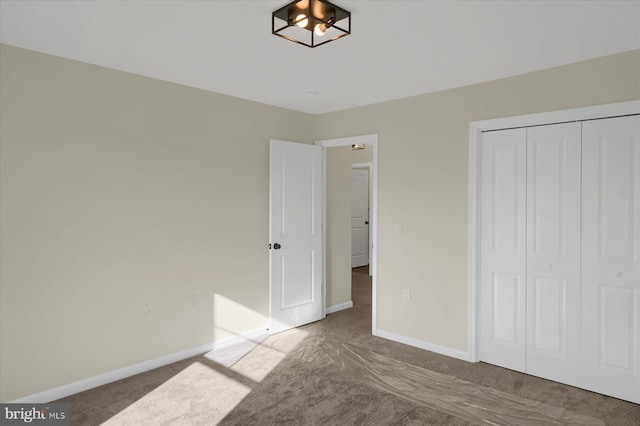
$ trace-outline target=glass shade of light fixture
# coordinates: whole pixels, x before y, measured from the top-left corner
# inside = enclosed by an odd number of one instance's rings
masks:
[[[272,13],[272,34],[312,48],[345,37],[351,33],[351,13],[325,0],[297,0],[286,5]]]

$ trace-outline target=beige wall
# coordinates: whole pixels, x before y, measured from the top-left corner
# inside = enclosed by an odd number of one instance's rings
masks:
[[[10,400],[266,325],[268,310],[268,139],[273,138],[303,142],[379,132],[379,329],[461,350],[466,350],[466,257],[468,121],[640,98],[640,57],[637,51],[483,84],[312,117],[308,115],[10,47],[0,47],[0,253],[0,401]],[[345,286],[328,288],[328,306],[348,300]],[[401,301],[402,288],[411,288],[412,301]],[[338,255],[331,271],[347,271]],[[347,193],[328,195],[343,199],[343,208]],[[392,231],[401,222],[402,234]]]
[[[1,212],[0,401],[7,401],[205,343],[220,337],[265,326],[268,313],[268,155],[270,138],[311,142],[312,116],[2,45],[0,52]]]
[[[351,301],[351,156],[351,146],[327,148],[327,268],[327,303],[328,307]]]
[[[379,133],[379,153],[378,328],[396,334],[463,351],[467,350],[467,182],[469,121],[640,99],[640,51],[634,51],[496,81],[316,116],[314,122],[316,139],[327,139],[373,133]],[[411,302],[402,301],[403,288],[411,289]],[[400,223],[402,232],[395,231]]]

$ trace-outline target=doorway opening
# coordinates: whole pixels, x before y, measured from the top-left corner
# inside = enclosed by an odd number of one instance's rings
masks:
[[[349,173],[353,170],[368,170],[368,224],[363,224],[367,227],[358,231],[363,238],[367,236],[368,261],[369,269],[367,274],[371,276],[372,328],[372,334],[377,336],[377,323],[376,319],[377,297],[377,200],[378,184],[377,180],[378,162],[378,134],[358,136],[319,141],[315,143],[323,148],[323,203],[324,207],[323,220],[324,273],[324,288],[325,308],[327,304],[327,293],[331,290],[333,271],[329,270],[332,264],[347,261],[347,266],[351,264],[351,249],[345,252],[341,246],[334,244],[328,244],[328,226],[326,226],[328,217],[333,211],[328,200],[332,202],[337,192],[344,190],[347,184],[349,195],[349,211],[351,206],[351,177],[347,174],[347,182],[340,185],[335,182],[335,176],[328,172],[328,161],[331,148],[344,147],[345,151],[351,152],[351,147],[355,145],[364,146],[370,150],[371,156],[370,161],[351,161],[352,156],[349,156]],[[324,313],[332,312],[352,306],[351,300],[336,306],[330,306]],[[353,230],[349,225],[347,231],[352,238]],[[342,283],[348,286],[351,292],[351,277],[348,283]],[[345,197],[342,204],[346,202]],[[361,220],[367,222],[366,218]]]

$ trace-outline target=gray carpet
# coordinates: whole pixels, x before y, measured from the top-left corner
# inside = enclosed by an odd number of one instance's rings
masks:
[[[429,425],[640,425],[640,406],[612,398],[483,363],[469,363],[371,336],[371,284],[365,268],[354,269],[352,288],[353,308],[330,315],[324,320],[293,330],[180,362],[60,400],[71,405],[71,425],[206,425],[217,424],[240,425],[298,424]]]

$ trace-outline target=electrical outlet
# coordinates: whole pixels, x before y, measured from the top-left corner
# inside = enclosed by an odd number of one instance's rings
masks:
[[[402,297],[404,301],[410,301],[410,290],[408,289],[403,289],[402,292]]]

